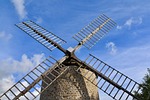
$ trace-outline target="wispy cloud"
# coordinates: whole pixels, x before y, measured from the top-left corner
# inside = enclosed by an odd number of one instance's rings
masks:
[[[141,17],[132,17],[128,19],[127,19],[123,25],[118,25],[117,28],[119,30],[124,29],[122,28],[128,27],[129,30],[133,25],[138,25],[142,24],[143,20],[143,18]]]
[[[109,41],[106,45],[106,47],[111,55],[115,55],[117,52],[117,48],[115,44],[116,43],[110,42]]]
[[[126,21],[124,25],[129,27],[130,29],[133,24],[136,25],[142,24],[143,19],[141,18],[143,17],[138,17],[136,18],[132,17]]]
[[[25,2],[25,0],[11,0],[14,5],[15,8],[21,20],[22,19],[23,19],[27,17],[27,12],[25,8],[25,4],[24,6]]]
[[[8,41],[12,38],[12,34],[7,34],[7,33],[3,31],[1,32],[0,33],[0,39],[3,40]]]

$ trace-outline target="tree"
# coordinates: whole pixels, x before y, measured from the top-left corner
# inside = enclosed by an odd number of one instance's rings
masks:
[[[141,98],[142,96],[142,100],[150,100],[150,68],[146,69],[148,70],[148,73],[144,76],[143,81],[141,85],[143,88],[139,87],[137,88],[141,88],[141,92],[139,93],[135,92],[136,97],[137,97]]]

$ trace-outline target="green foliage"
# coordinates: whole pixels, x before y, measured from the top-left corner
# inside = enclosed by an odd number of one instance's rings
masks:
[[[150,70],[148,67],[148,73],[144,76],[143,81],[141,85],[143,88],[139,87],[137,88],[141,88],[141,92],[139,93],[135,92],[136,97],[141,98],[142,96],[142,100],[150,100]]]

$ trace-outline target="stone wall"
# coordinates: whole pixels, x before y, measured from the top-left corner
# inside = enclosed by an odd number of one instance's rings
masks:
[[[74,66],[70,66],[66,73],[65,73],[59,78],[50,86],[41,94],[40,99],[43,100],[99,100],[98,89],[97,87],[90,82],[84,78],[82,78],[84,77],[75,71],[76,68],[78,68]],[[96,75],[94,73],[90,72],[87,73],[89,74],[85,76],[88,77],[92,74],[93,75],[89,78],[92,80],[96,78]],[[81,67],[80,71],[83,75],[84,74],[88,71],[89,71],[89,70],[82,68]],[[94,83],[96,83],[96,80],[94,80]],[[42,86],[44,86],[44,83],[42,83]],[[47,81],[46,79],[45,81]]]

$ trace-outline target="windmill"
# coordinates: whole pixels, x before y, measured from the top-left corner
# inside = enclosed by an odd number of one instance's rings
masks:
[[[76,51],[83,45],[89,49],[97,42],[117,24],[114,21],[105,15],[103,14],[97,18],[92,21],[89,25],[84,28],[78,33],[72,37],[79,42],[74,48],[70,47],[66,50],[61,45],[67,42],[62,39],[32,21],[21,22],[21,23],[15,25],[19,28],[50,50],[50,51],[56,48],[63,52],[64,56],[58,60],[51,56],[50,56],[32,70],[8,90],[3,94],[0,97],[1,100],[28,100],[32,99],[51,100],[99,100],[98,89],[102,90],[105,93],[111,97],[115,100],[142,100],[142,98],[137,98],[133,92],[140,93],[142,87],[135,81],[109,65],[97,58],[91,54],[82,62],[75,54],[75,50]],[[139,88],[136,87],[141,87]]]

